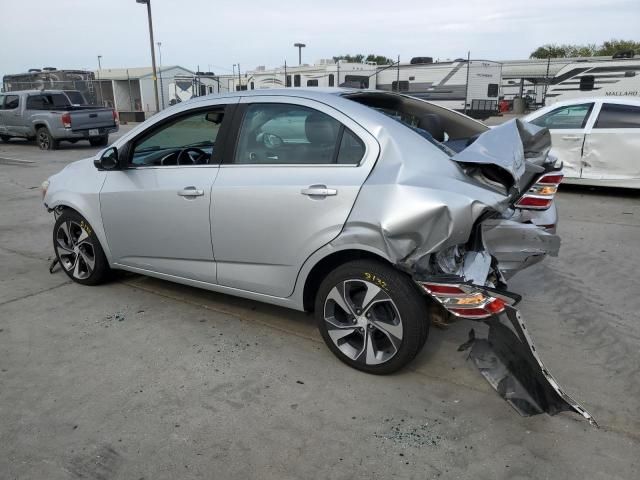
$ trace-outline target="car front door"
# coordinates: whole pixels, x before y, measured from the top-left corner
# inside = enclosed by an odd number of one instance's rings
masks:
[[[2,133],[13,136],[26,136],[26,130],[24,121],[21,114],[21,99],[19,95],[14,95],[9,93],[4,95],[4,105],[2,111],[2,120],[1,122],[4,128]]]
[[[582,166],[582,151],[585,139],[585,130],[594,106],[594,102],[586,102],[581,104],[558,107],[530,122],[536,125],[549,128],[552,139],[552,148],[563,163],[563,172],[566,178],[581,178]]]
[[[202,282],[215,283],[216,275],[213,251],[211,241],[210,216],[211,188],[218,173],[218,164],[223,153],[226,136],[225,132],[235,106],[222,104],[210,105],[179,113],[154,125],[131,140],[120,150],[128,162],[128,169],[108,172],[100,196],[101,209],[107,240],[114,262],[120,265],[141,271],[155,272]]]
[[[237,135],[233,156],[226,156],[213,188],[212,215],[212,236],[220,285],[283,298],[291,295],[301,266],[312,253],[336,237],[344,225],[361,186],[371,170],[379,153],[379,147],[374,137],[352,120],[329,106],[309,100],[275,96],[271,97],[246,97],[242,99],[236,115]]]
[[[596,121],[587,133],[583,153],[583,178],[604,181],[628,180],[632,179],[640,180],[640,163],[638,159],[640,150],[640,105],[631,105],[604,102],[598,112]]]

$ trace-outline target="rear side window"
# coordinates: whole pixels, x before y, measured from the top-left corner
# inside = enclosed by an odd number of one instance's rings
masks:
[[[18,108],[19,104],[19,96],[15,95],[6,95],[5,100],[5,105],[4,109],[9,110]]]
[[[38,95],[34,96],[29,96],[27,99],[26,108],[30,110],[43,110],[44,108],[44,100],[42,96],[41,95]]]
[[[602,107],[595,125],[594,128],[640,128],[640,106],[636,106],[616,104],[611,104],[605,103]]]
[[[29,96],[27,100],[26,108],[33,110],[52,110],[58,108],[69,106],[69,102],[66,96],[62,94],[43,94],[39,95]]]
[[[551,129],[580,129],[585,127],[594,103],[583,104],[560,107],[539,117],[529,122],[539,126]]]
[[[76,91],[67,91],[65,92],[70,102],[75,105],[82,105],[86,104],[86,102],[84,98],[80,92]]]
[[[290,165],[309,164],[358,164],[364,155],[364,143],[335,119],[319,111],[303,106],[287,104],[250,104],[245,114],[239,136],[234,160],[235,164],[286,164]]]
[[[487,96],[490,97],[498,97],[499,90],[499,86],[500,85],[491,83],[492,84],[488,84]]]

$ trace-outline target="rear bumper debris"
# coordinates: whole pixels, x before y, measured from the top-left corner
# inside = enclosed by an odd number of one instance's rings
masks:
[[[489,327],[488,338],[479,339],[470,334],[471,341],[466,343],[464,348],[471,344],[470,357],[485,378],[498,393],[523,417],[545,413],[552,415],[565,411],[575,412],[597,427],[597,423],[589,413],[577,402],[564,392],[542,362],[518,310],[508,305],[504,312],[484,321]]]

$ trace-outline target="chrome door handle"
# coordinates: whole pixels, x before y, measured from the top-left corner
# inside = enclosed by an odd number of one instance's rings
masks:
[[[581,136],[563,136],[562,139],[565,140],[576,140],[574,141],[582,140],[583,137]]]
[[[309,187],[301,190],[301,194],[309,196],[333,196],[337,195],[338,191],[336,189],[328,188],[324,185],[313,185]]]
[[[204,195],[204,190],[191,186],[187,187],[184,188],[184,189],[177,192],[177,195],[185,197],[189,197],[202,196]]]

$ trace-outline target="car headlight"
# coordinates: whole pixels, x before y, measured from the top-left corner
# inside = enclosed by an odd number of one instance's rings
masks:
[[[41,185],[42,196],[43,200],[47,192],[50,182],[49,180],[44,180]]]

